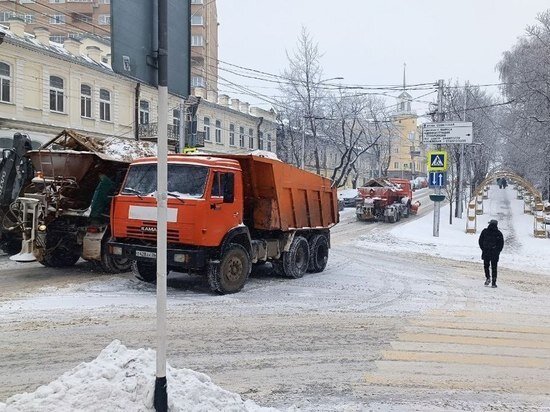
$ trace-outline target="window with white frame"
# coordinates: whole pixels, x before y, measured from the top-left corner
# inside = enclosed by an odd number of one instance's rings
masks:
[[[90,85],[82,84],[81,87],[81,117],[90,118],[92,117],[91,112],[92,114],[92,89]]]
[[[35,0],[19,0],[20,5],[21,4],[30,3],[35,3]]]
[[[110,0],[99,0],[99,4],[110,4]]]
[[[204,37],[201,35],[192,35],[191,38],[191,46],[203,46],[204,44]]]
[[[100,120],[107,121],[111,121],[111,92],[105,89],[100,89],[99,98]]]
[[[110,14],[103,14],[98,16],[98,23],[101,25],[110,25],[111,21],[110,22],[111,17]]]
[[[216,143],[221,143],[222,141],[222,136],[221,121],[217,120],[216,119],[215,126],[215,139]]]
[[[244,127],[239,127],[239,146],[242,148],[244,148],[245,144],[245,131]]]
[[[229,127],[229,145],[231,146],[235,146],[235,126],[234,124],[230,124]]]
[[[203,77],[201,76],[192,76],[191,79],[191,86],[194,87],[205,87],[205,82]]]
[[[180,110],[178,109],[174,109],[172,112],[172,124],[173,126],[174,132],[178,137],[179,135],[179,130],[181,122],[180,121]]]
[[[33,14],[24,14],[22,16],[26,24],[31,24],[35,23],[35,15]]]
[[[87,14],[79,13],[74,15],[73,20],[75,22],[91,23],[93,20],[92,16],[91,14]]]
[[[203,25],[203,16],[201,15],[192,15],[191,18],[191,25]]]
[[[249,136],[249,149],[253,149],[254,147],[254,132],[252,128],[249,128],[248,134]]]
[[[11,102],[11,69],[9,64],[3,62],[0,62],[0,102]]]
[[[50,99],[50,110],[56,112],[64,112],[64,80],[57,76],[50,76],[50,91],[49,95]]]
[[[394,162],[394,169],[399,169],[399,162]]]
[[[210,120],[208,117],[204,117],[204,122],[203,120],[204,126],[203,125],[204,131],[204,139],[208,141],[210,141],[211,140],[210,135]]]
[[[63,35],[54,35],[49,37],[50,41],[54,42],[55,43],[63,43],[65,38]]]
[[[264,141],[263,132],[259,131],[258,134],[258,148],[259,150],[263,150],[264,148]]]
[[[268,151],[272,151],[272,136],[269,132],[267,135],[267,149]]]
[[[203,4],[203,0],[191,0],[191,4]]]
[[[144,125],[149,124],[150,114],[150,104],[148,101],[144,100],[140,100],[139,111],[139,124]]]
[[[65,0],[49,0],[49,3],[65,3]]]
[[[49,22],[50,24],[55,25],[65,24],[65,15],[61,14],[50,15]]]

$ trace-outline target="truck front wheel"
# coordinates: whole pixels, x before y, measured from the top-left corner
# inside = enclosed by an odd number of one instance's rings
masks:
[[[149,283],[156,283],[156,263],[150,263],[137,261],[133,261],[131,266],[133,274],[140,280]]]
[[[248,253],[242,245],[233,243],[228,245],[219,263],[215,262],[209,263],[207,273],[208,281],[211,291],[221,294],[227,294],[239,292],[243,287],[250,273],[252,264]]]
[[[327,237],[323,234],[318,234],[313,236],[310,240],[309,245],[309,260],[308,271],[313,273],[317,273],[322,272],[325,268],[327,264],[328,260],[329,249],[329,245]]]

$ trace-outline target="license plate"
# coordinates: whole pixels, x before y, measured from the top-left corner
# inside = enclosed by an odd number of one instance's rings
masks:
[[[135,252],[136,257],[140,257],[151,258],[156,259],[156,252],[155,252],[136,250],[136,254]]]

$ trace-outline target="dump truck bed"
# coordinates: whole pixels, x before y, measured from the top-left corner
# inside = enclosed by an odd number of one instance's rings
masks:
[[[336,189],[332,187],[330,179],[303,170],[275,159],[253,155],[216,154],[215,157],[237,160],[240,164],[243,174],[244,200],[244,223],[256,230],[282,230],[330,228],[338,222],[337,194]]]

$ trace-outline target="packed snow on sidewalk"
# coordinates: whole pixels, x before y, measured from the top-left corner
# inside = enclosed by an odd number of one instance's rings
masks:
[[[481,251],[478,245],[478,239],[482,229],[486,228],[491,219],[499,220],[498,227],[504,233],[505,245],[500,257],[499,266],[508,268],[527,271],[550,276],[550,239],[535,238],[533,233],[534,225],[534,216],[524,212],[524,201],[516,198],[516,191],[510,186],[506,189],[500,189],[496,186],[490,186],[489,198],[484,200],[484,215],[477,215],[477,234],[466,234],[466,220],[453,218],[453,225],[449,224],[449,204],[441,208],[441,213],[439,237],[433,237],[433,213],[397,226],[388,232],[385,226],[376,229],[361,237],[358,243],[363,247],[375,250],[392,250],[423,254],[464,261],[481,262]]]
[[[151,349],[129,350],[116,339],[102,351],[96,359],[88,363],[82,363],[47,385],[41,386],[33,393],[25,393],[9,397],[5,404],[0,403],[0,411],[69,411],[73,410],[84,411],[154,411],[153,401],[155,374],[155,351]],[[168,403],[170,411],[215,411],[275,412],[277,409],[261,407],[249,400],[245,401],[237,394],[225,390],[215,385],[207,375],[186,369],[176,369],[167,365]]]

